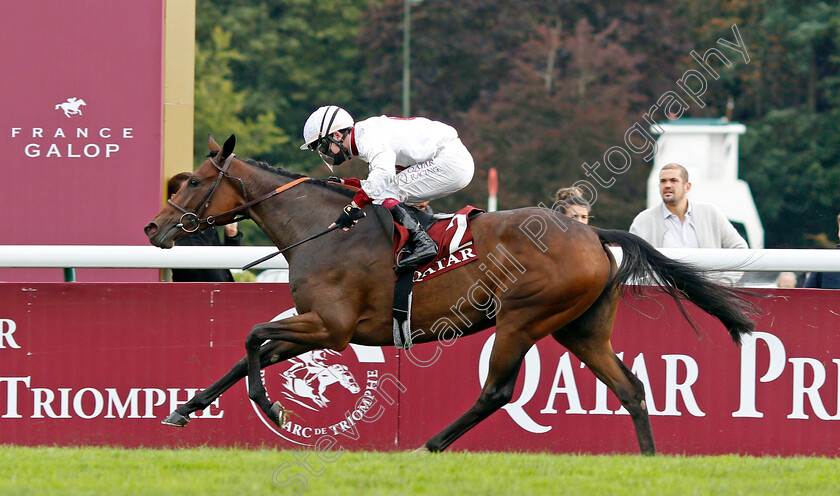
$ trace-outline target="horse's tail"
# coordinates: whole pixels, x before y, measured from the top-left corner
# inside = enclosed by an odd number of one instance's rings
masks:
[[[595,229],[603,244],[617,244],[623,251],[623,260],[613,280],[614,284],[634,281],[638,284],[650,280],[661,291],[672,297],[684,316],[697,332],[696,325],[682,304],[682,300],[687,299],[704,311],[720,320],[727,329],[735,343],[741,345],[741,335],[752,333],[756,325],[751,316],[761,313],[756,305],[745,297],[755,295],[747,291],[735,289],[715,282],[709,279],[705,270],[689,264],[676,261],[665,256],[640,237],[625,231]],[[641,293],[641,286],[635,286],[634,291]]]
[[[60,108],[62,104],[59,104],[55,106],[55,109],[59,109]]]

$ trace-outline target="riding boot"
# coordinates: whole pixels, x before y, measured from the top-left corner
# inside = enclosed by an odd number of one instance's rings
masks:
[[[409,232],[411,240],[409,244],[413,244],[413,250],[403,255],[397,262],[396,269],[398,273],[409,269],[413,270],[432,260],[438,254],[438,246],[426,232],[411,211],[403,203],[398,203],[391,208],[390,211],[395,220],[406,228]]]

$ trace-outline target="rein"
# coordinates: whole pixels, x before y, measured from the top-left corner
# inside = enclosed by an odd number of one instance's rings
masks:
[[[338,228],[339,228],[338,224],[328,228],[307,238],[293,244],[263,257],[244,266],[243,265],[242,271],[247,270],[288,250],[314,239],[330,232]]]
[[[247,201],[248,196],[241,178],[230,176],[228,171],[236,154],[232,154],[225,159],[225,163],[221,166],[211,157],[210,162],[219,172],[215,181],[210,189],[199,204],[202,205],[198,212],[190,212],[168,199],[167,203],[182,213],[180,221],[176,226],[189,233],[197,231],[201,225],[205,223],[209,226],[214,226],[219,218],[233,214],[232,219],[225,224],[248,218],[247,214],[237,219],[236,215],[255,205],[292,188],[304,182],[311,181],[310,177],[301,177],[287,183],[253,200]],[[238,181],[243,193],[243,198],[247,200],[244,204],[217,215],[211,215],[201,219],[201,215],[208,209],[211,199],[223,177]],[[307,238],[244,266],[242,270],[246,270],[288,250],[337,229],[339,226],[335,225]]]
[[[260,197],[250,201],[240,206],[218,215],[214,216],[208,216],[208,222],[215,222],[215,219],[224,216],[232,214],[236,214],[268,199],[297,185],[311,180],[311,178],[305,177],[301,177],[281,186],[270,192]],[[247,219],[247,216],[242,217]]]

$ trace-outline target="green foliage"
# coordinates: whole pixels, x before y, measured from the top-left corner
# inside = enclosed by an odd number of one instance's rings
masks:
[[[837,194],[837,187],[840,182],[840,135],[836,130],[840,109],[818,114],[794,109],[773,110],[753,123],[743,142],[742,175],[751,185],[766,231],[766,244],[775,247],[817,247],[813,237],[824,234],[830,239],[836,239],[837,226],[836,217],[840,209],[840,198]]]
[[[212,46],[204,49],[200,44],[196,44],[196,72],[194,124],[195,130],[194,155],[196,164],[201,163],[208,150],[208,135],[215,132],[222,133],[218,140],[225,140],[229,134],[237,134],[237,154],[244,156],[260,156],[265,154],[278,144],[287,144],[289,139],[282,129],[276,126],[274,113],[269,111],[250,116],[245,113],[245,102],[249,95],[249,91],[235,89],[232,79],[232,63],[243,58],[239,52],[231,48],[231,34],[216,25],[211,32]]]
[[[314,109],[327,104],[342,105],[356,115],[364,116],[370,112],[361,83],[364,72],[360,51],[364,48],[357,45],[356,38],[370,0],[337,1],[281,0],[263,0],[258,2],[242,0],[197,0],[196,42],[205,50],[213,48],[216,43],[216,31],[221,25],[230,37],[229,49],[238,55],[228,59],[231,72],[229,80],[242,95],[237,110],[243,116],[264,115],[282,130],[282,139],[273,139],[269,136],[255,136],[261,141],[259,150],[251,150],[251,157],[282,164],[288,169],[307,174],[321,166],[317,158],[299,151],[297,147],[304,121]],[[205,73],[196,68],[196,76],[199,81]],[[214,99],[227,98],[221,94]],[[214,73],[218,67],[209,67]]]
[[[624,133],[672,79],[674,54],[686,44],[680,22],[672,20],[673,6],[662,1],[614,4],[579,1],[561,3],[539,0],[512,3],[499,0],[457,2],[426,0],[412,10],[412,112],[453,123],[476,159],[477,171],[471,185],[463,191],[433,203],[436,210],[453,210],[466,203],[486,205],[486,179],[491,166],[500,172],[499,208],[507,209],[552,202],[554,190],[585,178],[581,163],[601,161],[609,147],[623,144]],[[371,77],[369,92],[397,112],[400,81],[392,76],[399,72],[401,20],[397,0],[385,2],[363,31],[362,41],[372,46],[366,60]],[[635,213],[644,207],[645,178],[650,168],[636,156],[630,168],[609,188],[597,192],[598,226],[627,229]],[[654,31],[643,27],[656,25],[669,29]]]
[[[730,71],[728,89],[736,102],[736,117],[747,125],[748,131],[742,139],[741,160],[741,176],[749,182],[766,232],[765,247],[817,247],[827,239],[836,240],[836,216],[840,209],[836,188],[840,177],[840,90],[838,47],[840,42],[840,5],[817,1],[797,2],[777,2],[758,7],[732,1],[724,3],[731,14],[742,20],[741,31],[750,41],[751,62],[742,70]]]
[[[704,109],[693,105],[690,117],[721,117],[732,100],[731,118],[748,126],[740,155],[742,176],[749,181],[765,228],[767,248],[813,246],[812,239],[835,239],[833,219],[840,207],[833,189],[840,174],[837,137],[840,133],[840,4],[825,1],[665,0],[614,2],[527,0],[512,3],[504,0],[424,1],[411,5],[411,112],[454,124],[475,157],[478,171],[466,190],[433,203],[437,211],[453,210],[467,203],[485,205],[487,172],[492,166],[500,170],[500,209],[551,203],[553,191],[585,177],[580,164],[601,162],[609,147],[623,144],[624,133],[688,69],[698,68],[689,52],[720,48],[732,65],[714,61],[721,77],[708,80]],[[326,176],[327,171],[315,155],[297,149],[301,126],[313,108],[330,103],[344,106],[358,119],[380,114],[398,115],[401,109],[403,0],[197,0],[196,155],[204,155],[207,132],[237,133],[239,154],[282,164],[292,171]],[[597,226],[625,229],[643,207],[649,163],[634,155],[631,166],[608,188],[599,189],[595,210]],[[717,41],[733,39],[732,25],[736,25],[748,48],[749,63]],[[365,177],[367,169],[355,163],[340,172],[346,176]]]
[[[475,105],[466,117],[473,124],[465,129],[464,138],[480,167],[478,176],[467,193],[475,195],[469,200],[480,202],[489,167],[498,169],[502,188],[499,199],[500,209],[540,204],[552,205],[555,191],[561,186],[569,186],[580,180],[590,181],[597,188],[595,202],[599,226],[627,229],[636,211],[643,209],[642,190],[648,169],[637,156],[627,171],[616,178],[610,188],[601,187],[584,173],[583,163],[604,162],[603,154],[614,145],[623,146],[623,136],[631,121],[630,107],[641,98],[633,89],[641,76],[635,69],[637,59],[613,39],[618,26],[614,23],[598,34],[585,19],[563,32],[557,24],[539,25],[533,39],[523,45],[515,61],[518,77],[505,85],[484,105]],[[547,70],[553,50],[562,62]],[[602,165],[600,174],[608,178],[613,177]],[[635,209],[625,208],[629,202]]]
[[[256,274],[250,270],[243,271],[231,271],[234,278],[235,282],[256,282]]]
[[[446,2],[438,0],[426,0],[412,7],[411,28],[412,114],[456,122],[457,113],[466,111],[483,94],[494,93],[512,66],[511,52],[527,38],[529,30],[528,10],[518,3],[501,0],[468,0],[456,2]],[[401,108],[403,17],[403,0],[387,0],[380,7],[372,9],[371,21],[363,25],[360,42],[370,48],[364,52],[364,60],[368,73],[366,92],[377,102],[380,111],[398,116]]]
[[[273,244],[261,229],[252,220],[248,219],[238,223],[238,229],[243,233],[242,243],[243,245],[252,246],[271,246]]]

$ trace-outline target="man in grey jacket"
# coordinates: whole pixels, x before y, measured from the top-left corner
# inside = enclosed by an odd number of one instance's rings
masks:
[[[688,200],[687,195],[691,188],[687,170],[679,164],[672,163],[663,167],[660,173],[659,188],[663,203],[648,209],[638,214],[630,227],[630,232],[636,234],[658,248],[748,248],[747,243],[738,233],[723,213],[715,206]],[[729,284],[737,282],[743,274],[735,272],[721,272],[719,280]]]

